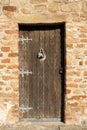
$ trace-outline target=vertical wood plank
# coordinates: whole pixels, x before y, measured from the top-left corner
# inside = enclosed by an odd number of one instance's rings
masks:
[[[33,46],[34,48],[34,43],[33,38],[34,40],[34,35],[32,30],[31,29],[28,33],[28,38],[33,40],[28,42],[28,48],[27,46],[28,52],[28,60],[27,58],[28,66],[28,70],[32,72],[32,76],[31,73],[28,77],[29,81],[28,86],[29,91],[27,92],[29,96],[28,101],[29,99],[29,104],[28,105],[30,109],[28,112],[28,113],[27,117],[31,118],[34,117],[33,112],[34,114],[33,105],[33,88],[34,90],[33,85],[33,73],[34,65],[33,67],[34,55],[34,51]]]
[[[25,96],[25,107],[29,107],[29,93],[28,95],[29,91],[29,86],[28,88],[29,84],[29,76],[27,75],[24,76],[25,80],[24,78],[25,86],[25,94],[24,92]],[[27,41],[24,42],[25,50],[25,65],[24,70],[27,71],[28,69],[28,65],[29,67],[28,62],[28,53],[30,53],[30,51],[28,51],[28,45]],[[23,35],[26,40],[28,36],[28,30],[25,30]],[[27,115],[29,110],[28,110],[24,112],[24,118],[27,118]]]
[[[39,91],[39,84],[38,86],[39,75],[38,77],[39,72],[38,63],[39,65],[37,57],[38,49],[39,43],[38,45],[39,41],[39,36],[37,32],[38,31],[34,31],[34,38],[33,36],[34,40],[33,43],[34,41],[33,45],[34,43],[34,56],[33,67],[34,65],[33,74],[33,106],[34,118],[38,118],[39,116],[39,99],[38,95]]]
[[[54,86],[54,50],[55,52],[54,48],[55,44],[54,43],[54,30],[50,30],[49,34],[50,32],[49,36],[50,34],[50,42],[49,51],[50,49],[49,54],[49,64],[50,62],[49,71],[49,76],[50,74],[49,81],[49,115],[50,113],[49,117],[52,118],[54,118],[54,111],[55,99]]]
[[[24,97],[25,99],[24,94],[24,77],[22,80],[22,75],[19,76],[20,81],[19,82],[19,87],[20,85],[19,89],[21,93],[19,93],[20,105],[21,106],[25,105],[24,104]],[[19,61],[19,68],[21,69],[23,64],[22,63],[24,60],[24,54],[23,47],[21,43],[21,40],[19,43],[19,58],[20,56]],[[20,36],[21,38],[21,36],[23,32],[21,30],[19,38]],[[22,53],[22,51],[23,51],[23,52]],[[21,113],[22,113],[22,112],[21,111]],[[23,114],[22,115],[23,117]]]
[[[61,74],[60,76],[59,71],[61,67],[61,54],[60,39],[60,29],[56,29],[55,32],[55,47],[54,60],[55,58],[54,63],[54,76],[55,76],[54,80],[55,78],[54,82],[55,96],[56,94],[55,101],[56,99],[55,106],[55,116],[56,118],[62,116],[60,115],[61,111],[60,113],[61,109]]]
[[[49,73],[49,69],[50,65],[49,60],[49,39],[50,41],[49,36],[49,30],[45,30],[44,33],[45,31],[44,40],[44,49],[46,56],[46,60],[44,62],[44,118],[49,118],[49,88],[50,90],[49,85],[49,75],[50,77]]]
[[[39,118],[43,118],[44,116],[44,61],[42,61],[38,60],[39,64]],[[42,48],[44,51],[44,31],[42,28],[40,31],[40,40],[39,38],[40,45],[39,50]]]

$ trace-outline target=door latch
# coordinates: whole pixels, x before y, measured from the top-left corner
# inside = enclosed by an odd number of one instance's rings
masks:
[[[37,55],[37,57],[40,61],[44,61],[46,58],[45,52],[44,51],[42,47]]]

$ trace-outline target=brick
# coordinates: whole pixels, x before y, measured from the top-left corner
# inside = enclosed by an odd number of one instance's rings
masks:
[[[79,88],[85,88],[87,85],[87,84],[81,84],[80,83]]]
[[[3,76],[2,79],[5,80],[9,80],[13,78],[10,76]]]
[[[12,90],[11,87],[7,86],[5,90],[7,91],[11,91]]]
[[[67,47],[72,49],[73,48],[73,44],[71,43],[69,43],[65,45],[67,46]]]
[[[81,82],[82,80],[82,78],[75,78],[75,80],[73,81],[77,82]]]
[[[87,50],[85,50],[84,53],[87,57]]]
[[[70,89],[66,89],[66,94],[70,94],[71,92],[71,90]]]
[[[2,46],[1,51],[6,52],[10,51],[10,47],[3,47]]]
[[[72,102],[71,100],[70,105],[70,106],[74,107],[78,107],[79,103],[75,101]]]
[[[9,11],[13,12],[16,11],[16,7],[14,6],[3,6],[3,10]]]
[[[87,19],[87,13],[82,13],[80,16],[83,21],[86,21]]]
[[[18,65],[10,65],[9,64],[8,69],[18,69]]]
[[[17,57],[18,55],[18,53],[10,53],[9,52],[8,57]]]
[[[83,61],[81,61],[80,60],[79,65],[83,65]]]
[[[72,62],[73,59],[72,55],[67,55],[66,62],[67,65],[72,65]],[[72,60],[71,59],[72,57]]]
[[[1,93],[0,92],[0,97],[4,97],[2,98],[6,100],[7,99],[12,99],[16,100],[18,97],[18,93],[13,92],[7,93],[3,93],[5,92]],[[15,98],[14,99],[14,97],[15,97]]]
[[[6,65],[0,65],[0,69],[2,69],[6,67]]]
[[[82,33],[78,36],[81,38],[86,38],[86,34]]]
[[[5,83],[1,81],[0,80],[0,85],[5,85]]]
[[[78,88],[72,91],[73,96],[74,95],[80,95],[80,96],[84,94],[84,92],[82,90],[84,89]]]
[[[87,32],[87,28],[83,27],[85,28],[81,28],[80,30],[82,33],[86,33]]]
[[[4,56],[2,55],[4,54],[0,53],[0,57]]]
[[[13,88],[13,86],[17,87],[19,83],[19,81],[15,80],[17,81],[11,81],[11,83],[10,83]]]
[[[45,3],[48,1],[46,0],[30,0],[31,5],[32,4],[36,4]]]
[[[67,44],[69,44],[78,43],[79,41],[79,39],[71,37],[68,37],[66,40]]]
[[[18,75],[20,73],[18,72],[20,71],[16,70],[11,73],[14,75]]]
[[[87,61],[85,61],[86,66],[87,65]]]
[[[74,73],[72,72],[66,72],[66,75],[69,76],[73,77],[74,75]]]
[[[77,95],[79,96],[73,96],[70,98],[67,99],[72,101],[73,100],[75,100],[80,101],[87,98],[87,96],[83,96],[79,95],[81,96]]]
[[[11,36],[10,38],[9,35],[7,35],[3,37],[3,40],[11,40]]]
[[[19,90],[20,89],[16,86],[14,86],[13,88],[13,92],[14,91],[18,92]]]
[[[5,30],[5,33],[10,34],[15,34],[19,31],[17,30]]]
[[[77,47],[80,48],[84,48],[85,46],[85,45],[81,43],[82,44],[77,44]]]
[[[71,84],[66,84],[67,87],[73,88],[77,88],[78,86],[78,84],[76,83],[69,83]]]
[[[85,76],[87,76],[87,71],[86,71],[82,74]]]
[[[81,42],[87,43],[87,39],[81,39]]]
[[[10,63],[10,59],[4,59],[0,61],[3,63]]]
[[[18,79],[17,76],[2,76],[3,81],[4,80],[7,80]]]

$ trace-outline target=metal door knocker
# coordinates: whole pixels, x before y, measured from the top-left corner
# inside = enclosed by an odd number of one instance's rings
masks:
[[[42,47],[37,55],[37,57],[40,61],[44,61],[46,58],[46,56]]]

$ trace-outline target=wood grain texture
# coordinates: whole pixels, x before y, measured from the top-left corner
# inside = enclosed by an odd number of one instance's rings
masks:
[[[26,70],[32,71],[34,73],[31,75],[24,75],[24,77],[23,78],[21,74],[19,78],[20,82],[19,84],[20,98],[20,106],[24,105],[25,107],[27,106],[33,109],[23,112],[22,118],[38,118],[36,119],[43,118],[60,118],[61,114],[61,76],[59,73],[59,71],[61,67],[61,43],[61,38],[60,33],[61,29],[59,27],[55,26],[26,26],[29,28],[21,28],[20,33],[20,38],[23,34],[24,37],[32,38],[32,41],[26,42],[26,40],[24,44],[22,44],[20,40],[19,45],[19,62],[20,66],[19,67],[20,69],[23,68]],[[42,47],[43,50],[46,55],[46,59],[44,61],[40,61],[37,57],[37,55]]]

